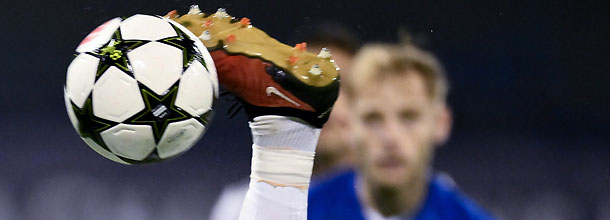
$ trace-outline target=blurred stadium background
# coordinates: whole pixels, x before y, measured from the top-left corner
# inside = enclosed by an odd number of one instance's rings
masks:
[[[222,6],[233,16],[252,18],[252,23],[283,42],[296,43],[297,28],[332,19],[353,30],[364,42],[377,41],[396,42],[399,27],[407,28],[417,43],[436,52],[446,67],[452,82],[450,101],[456,119],[452,139],[437,152],[436,167],[451,174],[461,188],[502,219],[610,219],[610,63],[608,59],[610,32],[609,5],[585,1],[558,0],[554,1],[375,1],[371,3],[358,3],[354,1],[194,1],[33,1],[3,1],[1,43],[2,77],[0,91],[0,220],[77,219],[206,219],[222,187],[249,175],[250,137],[244,115],[229,120],[224,116],[230,103],[222,102],[210,129],[199,143],[182,157],[159,164],[139,166],[123,166],[102,158],[81,141],[71,126],[64,109],[62,87],[73,50],[89,31],[110,18],[138,13],[159,14],[175,9],[185,13],[191,4],[199,4],[203,11],[211,12]]]

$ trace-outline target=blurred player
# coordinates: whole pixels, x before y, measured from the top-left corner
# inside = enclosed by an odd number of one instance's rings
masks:
[[[328,121],[324,126],[321,132],[317,146],[314,160],[313,177],[331,175],[338,170],[342,170],[352,165],[352,157],[351,149],[348,145],[349,137],[348,116],[348,108],[344,92],[341,91],[331,113]],[[325,22],[311,26],[316,28],[308,31],[305,27],[304,35],[297,38],[304,39],[307,43],[306,50],[315,54],[325,48],[329,49],[332,53],[332,58],[341,69],[341,77],[345,77],[349,75],[352,58],[358,50],[358,41],[355,36],[351,32],[341,25],[330,22]],[[248,188],[248,179],[243,180],[229,185],[224,188],[212,210],[210,220],[233,220],[238,219],[239,213],[239,208],[242,204]]]
[[[354,61],[353,71],[351,76],[342,81],[342,86],[346,90],[351,117],[352,136],[355,141],[357,168],[322,182],[317,186],[311,188],[308,211],[309,219],[315,220],[340,219],[358,220],[363,219],[373,220],[390,219],[493,219],[489,215],[463,194],[459,190],[449,177],[436,173],[431,169],[435,147],[445,141],[449,135],[451,120],[450,112],[446,103],[447,89],[447,81],[440,64],[431,54],[412,46],[388,45],[371,45],[363,48]]]

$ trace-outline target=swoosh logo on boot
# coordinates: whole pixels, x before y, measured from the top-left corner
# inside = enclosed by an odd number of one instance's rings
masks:
[[[270,86],[266,88],[266,92],[267,96],[271,96],[271,94],[274,94],[287,101],[295,105],[296,106],[300,106],[300,104],[291,99],[285,95],[276,88],[271,86]]]

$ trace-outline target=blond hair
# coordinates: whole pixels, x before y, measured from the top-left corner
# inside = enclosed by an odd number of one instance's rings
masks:
[[[448,80],[440,63],[436,57],[431,53],[411,45],[373,44],[364,46],[356,56],[353,62],[352,73],[348,76],[342,77],[341,81],[341,85],[349,97],[354,97],[358,89],[372,82],[378,81],[388,75],[403,74],[409,70],[411,70],[421,75],[425,81],[427,92],[433,99],[445,102],[448,90]]]

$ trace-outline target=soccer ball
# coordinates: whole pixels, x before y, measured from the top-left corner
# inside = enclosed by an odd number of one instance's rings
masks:
[[[75,56],[68,68],[64,92],[65,103],[70,120],[80,136],[91,148],[108,159],[121,163],[127,164],[157,162],[178,156],[193,146],[204,133],[212,117],[214,103],[218,96],[218,81],[213,61],[204,45],[189,31],[179,24],[163,17],[137,14],[127,18],[115,18],[106,22],[91,32],[77,47]]]

